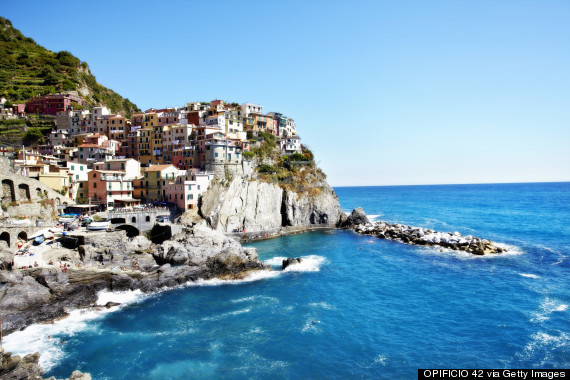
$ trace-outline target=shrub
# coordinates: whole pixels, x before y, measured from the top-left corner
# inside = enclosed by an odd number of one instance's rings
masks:
[[[255,155],[254,153],[249,151],[245,151],[244,153],[243,151],[243,158],[247,160],[251,160]]]
[[[271,165],[264,164],[260,164],[258,167],[258,172],[261,173],[267,173],[271,174],[276,172],[276,168]]]

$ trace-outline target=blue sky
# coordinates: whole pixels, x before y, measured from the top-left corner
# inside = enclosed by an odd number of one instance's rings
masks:
[[[151,107],[182,106],[188,101],[220,99],[264,104],[264,111],[278,111],[294,118],[304,143],[314,151],[332,186],[558,181],[570,181],[570,2],[542,0],[402,1],[328,1],[222,1],[212,2],[170,1],[156,2],[136,1],[60,2],[28,1],[25,7],[16,2],[3,2],[0,14],[12,21],[15,27],[51,51],[68,50],[88,64],[99,82],[135,102],[143,110]]]

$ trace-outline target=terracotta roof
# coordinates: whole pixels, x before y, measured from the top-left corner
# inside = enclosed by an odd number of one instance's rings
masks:
[[[103,148],[101,147],[100,146],[96,144],[92,144],[86,143],[87,144],[82,144],[78,146],[81,147],[92,147]]]
[[[148,168],[147,167],[144,171],[148,172],[149,171],[161,171],[170,167],[174,167],[173,165],[169,164],[166,164],[162,165],[153,165]]]

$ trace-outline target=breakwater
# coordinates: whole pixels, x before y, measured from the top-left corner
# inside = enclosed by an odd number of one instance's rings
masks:
[[[497,245],[496,243],[489,240],[471,236],[463,236],[459,232],[449,233],[436,231],[419,227],[414,227],[396,223],[392,224],[384,222],[376,222],[374,223],[361,224],[354,226],[354,231],[361,234],[372,235],[379,238],[403,242],[403,243],[428,246],[440,246],[444,248],[455,250],[466,251],[476,255],[496,254],[508,251],[508,249]]]

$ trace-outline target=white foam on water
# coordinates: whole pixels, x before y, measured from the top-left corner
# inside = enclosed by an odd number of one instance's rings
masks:
[[[541,322],[549,319],[551,314],[555,312],[562,312],[568,310],[568,305],[564,304],[557,300],[551,300],[550,298],[546,297],[543,301],[540,306],[540,310],[534,314],[534,318],[531,318],[531,322]]]
[[[541,366],[546,365],[551,358],[551,353],[555,350],[562,347],[567,347],[570,343],[570,337],[564,332],[560,332],[559,336],[552,335],[542,331],[539,331],[532,335],[529,343],[525,347],[522,353],[516,355],[528,358],[532,357],[536,358],[536,355],[544,356],[538,365]]]
[[[374,222],[378,220],[382,215],[383,214],[380,214],[376,215],[367,215],[368,218],[370,222]]]
[[[282,261],[287,259],[287,257],[284,257],[278,256],[264,261],[265,264],[268,264],[272,266],[276,266],[281,267],[282,265]]]
[[[301,256],[301,263],[291,265],[284,269],[283,272],[316,272],[320,271],[320,267],[326,260],[324,257],[316,255],[312,255],[308,256]]]
[[[387,360],[386,356],[381,354],[374,359],[373,364],[380,364],[384,366],[386,366]]]
[[[202,321],[216,321],[227,318],[227,317],[246,313],[248,313],[252,310],[250,308],[246,308],[246,309],[237,310],[220,314],[212,316],[206,317],[201,318]]]
[[[295,264],[290,265],[281,272],[315,272],[320,271],[320,267],[326,260],[324,257],[316,255],[310,255],[308,256],[301,256],[301,263]],[[288,258],[279,256],[264,261],[264,263],[268,264],[274,267],[282,267],[282,261]]]
[[[320,320],[308,319],[305,323],[301,331],[303,333],[309,332],[314,333],[319,333],[318,326],[321,321]]]
[[[279,299],[274,297],[259,295],[255,295],[253,296],[245,297],[237,299],[231,300],[232,303],[239,303],[257,301],[257,300],[270,301],[275,303],[279,303]]]
[[[198,279],[195,281],[189,281],[182,286],[184,287],[191,287],[210,286],[233,285],[237,285],[245,283],[263,280],[277,277],[280,273],[275,271],[265,270],[260,270],[251,273],[242,279],[219,279],[217,278],[205,280],[203,279]]]
[[[519,275],[520,275],[527,278],[537,279],[541,277],[540,276],[533,274],[523,273],[519,273]]]
[[[24,330],[15,332],[3,338],[3,344],[6,352],[11,352],[15,355],[23,356],[30,353],[40,352],[39,364],[47,371],[57,365],[65,356],[63,344],[61,342],[62,336],[66,339],[78,332],[87,330],[94,327],[89,322],[103,318],[107,314],[114,312],[120,309],[124,306],[138,301],[142,299],[146,296],[140,290],[120,292],[111,292],[103,289],[98,295],[97,305],[104,305],[109,301],[121,303],[118,307],[107,308],[103,307],[84,309],[78,309],[70,312],[68,317],[48,324],[36,324],[29,326]]]
[[[328,304],[325,302],[317,302],[313,303],[310,303],[309,306],[314,307],[322,308],[328,310],[336,310],[336,307]]]
[[[113,292],[109,290],[103,290],[98,293],[98,297],[97,302],[98,305],[104,305],[108,302],[114,302],[119,303],[122,305],[127,304],[131,304],[141,300],[147,297],[148,295],[143,293],[140,289],[135,290],[131,290],[125,291]]]

